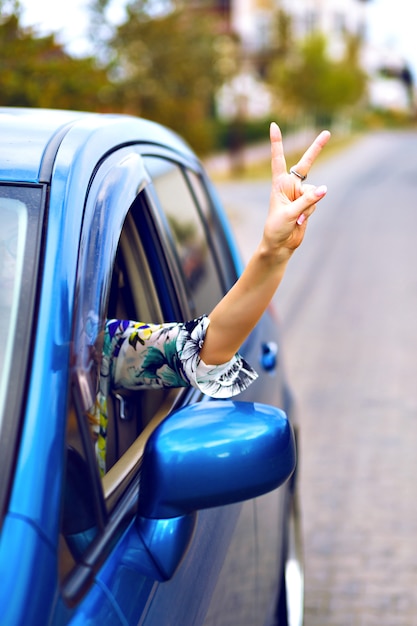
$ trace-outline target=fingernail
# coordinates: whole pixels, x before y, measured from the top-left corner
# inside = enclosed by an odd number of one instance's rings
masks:
[[[298,225],[302,225],[304,222],[306,218],[305,214],[304,213],[302,214],[298,217],[297,222]]]
[[[321,197],[325,195],[327,192],[327,186],[325,185],[321,185],[315,189],[314,193],[317,197]]]

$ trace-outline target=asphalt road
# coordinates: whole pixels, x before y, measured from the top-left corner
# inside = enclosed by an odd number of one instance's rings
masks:
[[[309,222],[304,246],[293,256],[283,283],[275,299],[283,325],[285,359],[298,406],[301,428],[300,474],[306,567],[305,626],[414,626],[417,622],[417,132],[381,132],[362,137],[337,155],[322,156],[309,177],[314,184],[328,184],[328,195]],[[234,226],[245,258],[259,239],[268,204],[269,181],[220,184],[216,185]]]

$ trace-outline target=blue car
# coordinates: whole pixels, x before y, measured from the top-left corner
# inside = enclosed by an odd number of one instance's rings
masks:
[[[210,399],[194,388],[111,392],[108,397],[108,470],[99,474],[88,417],[95,400],[99,375],[100,329],[108,318],[161,322],[189,320],[208,312],[237,279],[242,267],[233,236],[214,189],[195,154],[176,134],[157,124],[134,117],[48,110],[0,108],[0,615],[4,626],[98,625],[103,626],[252,626],[301,624],[303,591],[296,481],[296,431],[292,398],[284,375],[277,322],[269,310],[243,346],[241,353],[259,373],[259,379],[233,401]]]

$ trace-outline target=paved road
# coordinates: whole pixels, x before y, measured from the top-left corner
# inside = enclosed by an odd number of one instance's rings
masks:
[[[338,155],[319,161],[309,179],[318,184],[327,183],[330,192],[310,222],[303,248],[294,256],[276,300],[284,328],[287,370],[296,392],[302,430],[300,471],[306,562],[305,626],[413,626],[417,624],[417,132],[382,132],[362,138]],[[269,183],[221,184],[217,185],[237,232],[246,257],[254,246],[260,233],[269,195]]]

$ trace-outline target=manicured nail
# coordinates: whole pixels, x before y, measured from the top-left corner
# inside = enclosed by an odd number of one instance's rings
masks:
[[[314,193],[317,197],[321,197],[325,195],[327,192],[327,186],[323,185],[321,185],[315,189]]]
[[[298,217],[297,222],[298,225],[302,225],[304,222],[306,218],[305,214],[304,213],[302,214]]]

